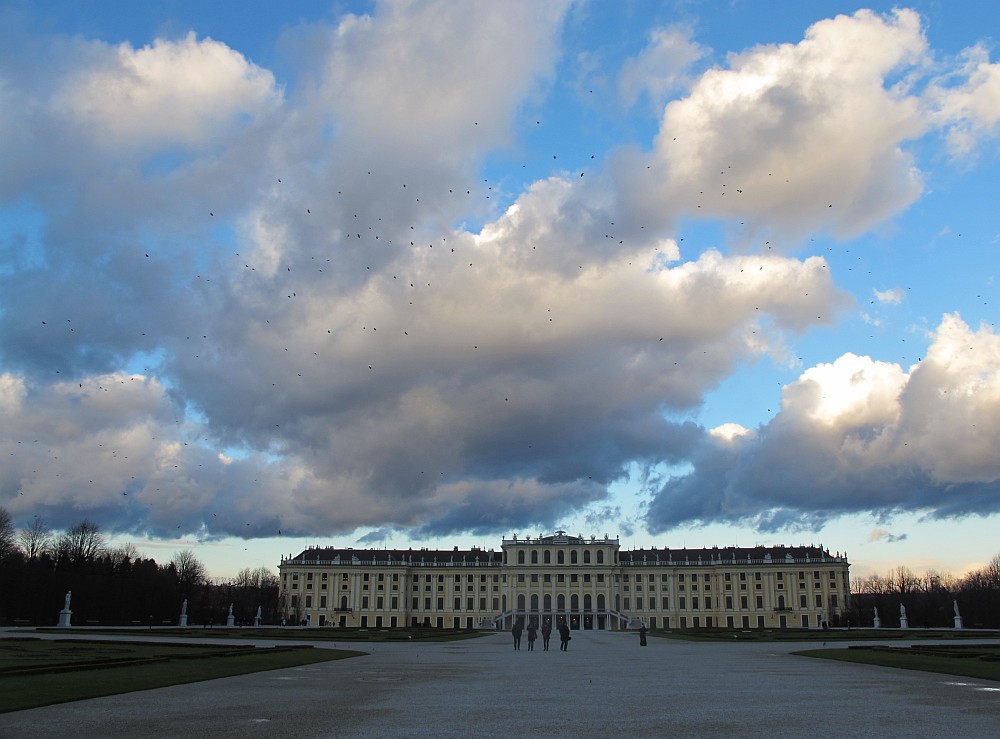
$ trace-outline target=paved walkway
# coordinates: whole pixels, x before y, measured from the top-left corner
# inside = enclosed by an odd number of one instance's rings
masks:
[[[84,701],[0,715],[0,737],[56,737],[350,737],[625,736],[634,737],[996,737],[1000,731],[1000,685],[984,681],[790,656],[805,644],[700,643],[650,638],[648,648],[639,647],[637,635],[617,632],[574,632],[568,653],[560,652],[555,638],[549,652],[527,650],[513,651],[509,634],[441,644],[382,643],[344,646],[372,650],[369,656]]]

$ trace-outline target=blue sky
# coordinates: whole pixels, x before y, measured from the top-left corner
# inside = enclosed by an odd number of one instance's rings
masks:
[[[815,543],[848,554],[859,576],[903,565],[959,575],[995,555],[1000,493],[1000,341],[995,330],[1000,66],[991,32],[1000,19],[990,3],[806,3],[538,2],[295,3],[293,9],[237,3],[0,3],[0,500],[20,526],[39,516],[57,530],[87,518],[160,561],[190,548],[220,577],[311,546],[497,546],[503,536],[553,531],[619,535],[628,547]]]

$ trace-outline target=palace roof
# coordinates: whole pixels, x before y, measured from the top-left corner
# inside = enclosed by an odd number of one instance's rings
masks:
[[[423,563],[459,564],[492,563],[498,564],[502,562],[502,552],[477,548],[467,549],[436,550],[428,549],[362,549],[327,547],[312,547],[303,551],[291,560],[306,563],[327,563],[395,565],[404,566]]]

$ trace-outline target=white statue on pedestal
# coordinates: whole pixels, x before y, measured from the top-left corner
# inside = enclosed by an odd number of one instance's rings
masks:
[[[905,606],[901,602],[900,607],[900,629],[908,629],[908,621]]]
[[[71,626],[71,618],[72,612],[70,607],[72,592],[71,590],[66,593],[64,601],[64,608],[59,612],[58,627],[67,627]]]
[[[188,625],[187,620],[188,622],[187,608],[188,602],[186,598],[182,602],[180,617],[179,626],[184,627]]]
[[[229,609],[227,619],[227,627],[231,627],[235,626],[235,621],[233,613],[233,605],[231,602]]]
[[[874,607],[874,622],[873,624],[874,628],[881,628],[881,620],[878,611],[877,607]]]
[[[954,627],[957,629],[963,629],[963,621],[959,611],[957,600],[953,600],[954,620]]]

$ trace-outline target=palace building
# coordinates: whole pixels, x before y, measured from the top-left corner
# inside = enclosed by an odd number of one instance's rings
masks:
[[[422,625],[443,628],[510,628],[514,622],[566,621],[575,629],[676,628],[819,628],[838,620],[849,598],[849,566],[846,555],[833,554],[819,546],[684,549],[654,548],[622,551],[618,539],[572,536],[558,530],[549,536],[503,539],[500,550],[361,549],[312,547],[291,558],[283,558],[279,567],[282,602],[288,623],[318,626],[381,628]]]

